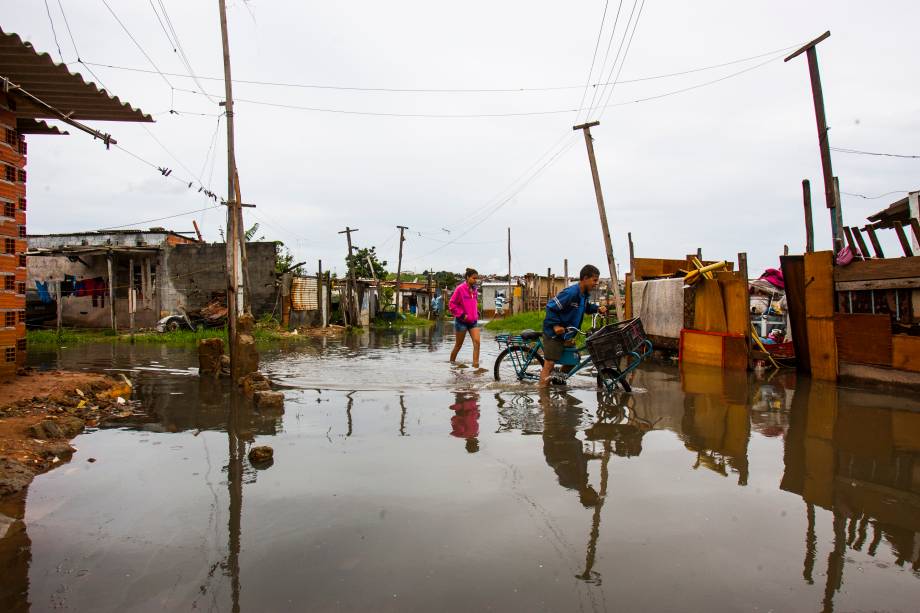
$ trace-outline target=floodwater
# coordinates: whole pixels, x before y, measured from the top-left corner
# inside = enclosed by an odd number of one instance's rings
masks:
[[[28,493],[24,517],[0,539],[0,611],[98,611],[206,610],[211,611],[601,611],[605,610],[718,611],[916,611],[920,602],[920,402],[913,396],[833,386],[782,373],[772,377],[647,365],[634,375],[635,393],[599,397],[590,378],[576,378],[575,387],[539,395],[531,385],[495,383],[489,374],[447,364],[451,340],[436,329],[324,339],[264,356],[264,369],[285,392],[284,413],[262,415],[230,394],[227,386],[197,379],[192,351],[137,345],[86,345],[30,357],[39,366],[128,372],[149,415],[121,428],[92,431],[77,438],[72,462],[36,479]],[[274,465],[257,471],[245,457],[254,443],[275,448]],[[498,353],[490,335],[483,334],[484,365]]]

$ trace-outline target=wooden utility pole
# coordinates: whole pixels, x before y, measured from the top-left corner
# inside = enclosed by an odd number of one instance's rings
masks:
[[[803,202],[805,217],[806,240],[805,253],[814,253],[814,235],[812,209],[810,181],[804,178],[802,182],[803,198]]]
[[[551,277],[552,273],[551,272],[551,268],[547,268],[547,273],[546,279],[547,285],[546,300],[547,306],[553,295],[552,289],[553,290]]]
[[[322,259],[318,260],[318,265],[316,281],[317,293],[317,306],[320,317],[320,328],[326,328],[326,317],[323,287]]]
[[[136,293],[134,279],[134,261],[132,256],[129,260],[129,281],[128,302],[129,322],[131,343],[134,343],[135,322],[136,300]]]
[[[395,289],[394,301],[397,312],[401,310],[400,305],[401,301],[400,297],[401,281],[400,277],[401,273],[401,265],[403,253],[403,244],[405,240],[404,235],[404,231],[409,227],[398,225],[397,227],[400,232],[399,247],[398,264]]]
[[[345,234],[347,239],[348,254],[346,259],[346,263],[348,271],[346,278],[346,293],[345,300],[342,301],[343,317],[347,326],[352,316],[351,310],[352,294],[354,279],[353,266],[350,265],[348,261],[352,254],[353,249],[351,237],[352,232],[359,231],[346,226],[345,230],[337,232],[340,234]]]
[[[568,288],[569,282],[569,277],[568,260],[566,257],[564,260],[564,286]]]
[[[58,335],[61,335],[62,329],[62,310],[63,306],[62,283],[61,281],[56,281],[56,295],[57,299],[56,310],[56,326]]]
[[[108,289],[110,308],[110,320],[113,331],[117,333],[117,326],[115,304],[115,278],[113,272],[113,254],[110,252],[107,256]]]
[[[243,223],[235,155],[234,117],[229,42],[225,0],[218,0],[223,53],[225,96],[224,102],[227,128],[227,176],[228,180],[227,203],[227,229],[226,244],[228,327],[229,349],[231,372],[235,372],[235,347],[237,339],[237,320],[240,313],[245,308],[243,294],[243,263],[242,259],[243,237]]]
[[[508,270],[508,291],[507,302],[510,316],[514,314],[513,294],[512,289],[512,280],[511,257],[511,230],[509,226],[507,229],[507,248]]]
[[[608,266],[615,303],[616,312],[618,321],[622,321],[624,317],[622,299],[620,295],[618,278],[613,251],[612,241],[606,214],[604,201],[597,166],[590,128],[599,125],[599,121],[574,126],[573,130],[582,130],[584,134],[595,191],[606,252]]]
[[[830,36],[829,30],[805,45],[784,59],[785,63],[801,54],[806,53],[809,70],[814,103],[822,166],[825,193],[826,205],[830,212],[833,244],[835,253],[843,248],[842,212],[837,210],[840,206],[839,199],[835,196],[834,180],[829,143],[822,87],[821,83],[816,50],[816,45]]]

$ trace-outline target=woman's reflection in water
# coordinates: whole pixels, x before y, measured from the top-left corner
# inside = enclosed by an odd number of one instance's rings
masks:
[[[451,419],[451,435],[458,438],[466,439],[466,449],[468,453],[475,453],[479,451],[479,419],[480,415],[479,404],[479,394],[475,392],[456,392],[455,397],[455,403],[449,407],[455,412]]]

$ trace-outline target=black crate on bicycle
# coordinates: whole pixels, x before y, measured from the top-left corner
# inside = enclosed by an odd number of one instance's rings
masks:
[[[611,368],[619,369],[619,358],[632,352],[639,352],[646,338],[643,326],[640,317],[607,325],[589,336],[586,340],[586,346],[597,369]]]

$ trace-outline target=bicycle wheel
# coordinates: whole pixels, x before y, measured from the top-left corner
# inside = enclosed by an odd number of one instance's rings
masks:
[[[519,375],[515,367],[515,360],[521,365],[527,359],[530,352],[529,348],[517,346],[511,346],[503,350],[496,359],[494,367],[494,377],[496,381],[513,381],[523,379]],[[526,374],[538,377],[545,361],[542,356],[538,351],[530,360],[525,369]]]
[[[631,392],[631,386],[625,377],[620,378],[622,373],[618,370],[613,368],[605,368],[598,371],[597,378],[598,387],[606,387],[614,389],[618,387],[627,392]]]

